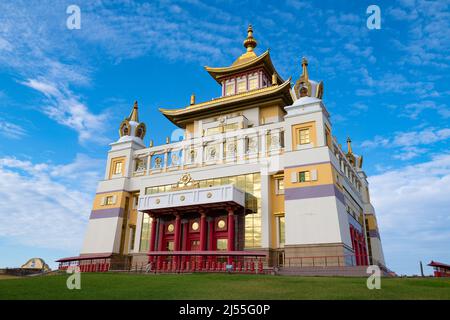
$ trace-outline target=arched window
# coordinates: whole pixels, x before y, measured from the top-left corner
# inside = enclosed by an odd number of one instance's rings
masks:
[[[130,126],[127,120],[125,120],[121,123],[120,127],[119,132],[120,137],[125,136],[131,135],[130,134]]]
[[[135,136],[140,138],[143,139],[144,139],[144,137],[146,132],[146,128],[144,124],[142,123],[138,125],[136,129]]]

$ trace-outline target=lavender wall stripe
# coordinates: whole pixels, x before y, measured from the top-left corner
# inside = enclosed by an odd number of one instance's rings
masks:
[[[124,209],[122,208],[110,208],[112,209],[107,209],[95,210],[91,211],[91,214],[89,219],[108,218],[115,217],[123,217],[123,213]]]
[[[340,190],[336,188],[335,184],[329,184],[327,185],[323,185],[307,187],[291,188],[287,188],[285,191],[285,200],[290,200],[305,199],[323,197],[334,196],[344,204],[344,196]]]
[[[378,232],[376,231],[378,230],[370,230],[369,232],[369,236],[372,237],[376,238],[380,238],[380,236]]]

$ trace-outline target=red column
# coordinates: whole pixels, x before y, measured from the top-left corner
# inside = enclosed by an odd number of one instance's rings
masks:
[[[209,228],[208,243],[209,250],[213,250],[214,246],[214,218],[210,217],[209,224]]]
[[[206,233],[207,229],[206,224],[206,214],[203,210],[201,211],[200,212],[201,216],[200,221],[200,250],[202,251],[206,250]]]
[[[200,249],[201,251],[205,251],[206,249],[207,233],[206,214],[203,209],[200,212],[201,216],[200,221]],[[205,259],[202,255],[199,260],[200,266],[200,270],[203,269],[203,264]]]
[[[235,249],[234,245],[235,235],[235,229],[234,212],[232,208],[228,208],[228,251],[234,251]]]
[[[187,250],[188,246],[188,238],[189,226],[189,222],[187,221],[183,223],[183,233],[182,246],[182,250]]]
[[[163,251],[163,240],[164,230],[165,226],[163,221],[160,218],[159,220],[159,230],[158,247],[158,251]]]
[[[183,233],[182,246],[182,250],[186,251],[188,247],[188,240],[189,222],[187,221],[185,222],[183,222]],[[186,256],[182,256],[181,263],[181,269],[183,269],[184,270],[187,260]]]
[[[208,222],[209,226],[208,231],[208,250],[212,251],[214,247],[214,225],[215,221],[213,217],[210,217]],[[212,268],[212,263],[213,259],[212,256],[209,256],[208,259],[210,268]]]
[[[175,221],[174,238],[174,251],[179,251],[180,249],[180,245],[181,227],[181,219],[179,214],[177,214],[176,217]]]
[[[164,236],[165,225],[161,218],[159,220],[159,228],[158,247],[158,251],[163,251],[163,234]],[[157,269],[161,269],[161,261],[162,261],[161,257],[158,257],[157,260]]]
[[[153,214],[152,218],[151,229],[151,235],[150,239],[149,250],[150,252],[155,250],[156,235],[157,221],[155,216]],[[153,256],[149,256],[149,262],[152,262],[153,260]]]
[[[174,251],[178,251],[180,250],[180,246],[181,226],[181,219],[179,214],[176,214],[174,234]],[[173,264],[174,264],[176,269],[178,269],[178,257],[173,257]]]
[[[233,208],[229,207],[231,208],[228,208],[228,224],[227,228],[228,232],[228,251],[234,251],[235,249],[234,243],[235,237],[234,212]],[[228,264],[231,264],[233,260],[232,257],[228,257]]]

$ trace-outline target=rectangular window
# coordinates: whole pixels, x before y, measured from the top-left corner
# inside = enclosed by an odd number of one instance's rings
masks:
[[[226,83],[225,91],[225,95],[231,95],[235,94],[235,84],[234,80],[231,82]]]
[[[279,194],[284,194],[284,179],[282,178],[280,179],[275,179],[276,187],[276,194],[281,195]]]
[[[174,242],[172,241],[168,241],[166,245],[166,251],[173,251],[174,249]]]
[[[105,204],[107,205],[111,205],[114,204],[114,197],[112,196],[107,196],[105,200]]]
[[[151,222],[152,220],[148,214],[143,214],[142,221],[142,225],[140,239],[140,252],[146,252],[149,250],[149,246],[151,229]]]
[[[217,243],[216,250],[221,251],[227,250],[228,239],[217,239]]]
[[[285,217],[283,216],[279,216],[278,219],[278,237],[279,247],[284,247],[285,241]]]
[[[134,227],[130,227],[130,251],[134,250],[134,246],[136,230]]]
[[[245,78],[244,79],[238,80],[237,87],[237,92],[240,93],[247,91],[247,82]]]
[[[299,182],[305,182],[310,181],[310,171],[303,171],[299,172]]]
[[[123,163],[121,162],[116,162],[114,166],[114,173],[115,175],[120,174],[122,174]]]
[[[191,244],[190,250],[192,251],[196,251],[200,250],[200,241],[198,240],[191,240],[190,246]]]
[[[249,90],[253,90],[258,88],[258,77],[256,74],[255,76],[251,76],[249,79]]]
[[[139,201],[139,195],[135,195],[134,197],[133,195],[133,204],[132,208],[135,209],[137,209]]]
[[[310,143],[310,129],[302,129],[300,130],[299,131],[299,143],[302,144],[306,144]]]

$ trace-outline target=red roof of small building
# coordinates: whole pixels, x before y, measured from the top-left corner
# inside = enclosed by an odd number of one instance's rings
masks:
[[[107,258],[111,257],[112,253],[105,253],[101,254],[87,254],[73,257],[69,257],[63,258],[56,260],[56,262],[63,262],[74,261],[85,260],[96,259]]]
[[[439,262],[433,261],[431,261],[428,265],[428,266],[437,267],[448,269],[450,269],[450,265]]]

